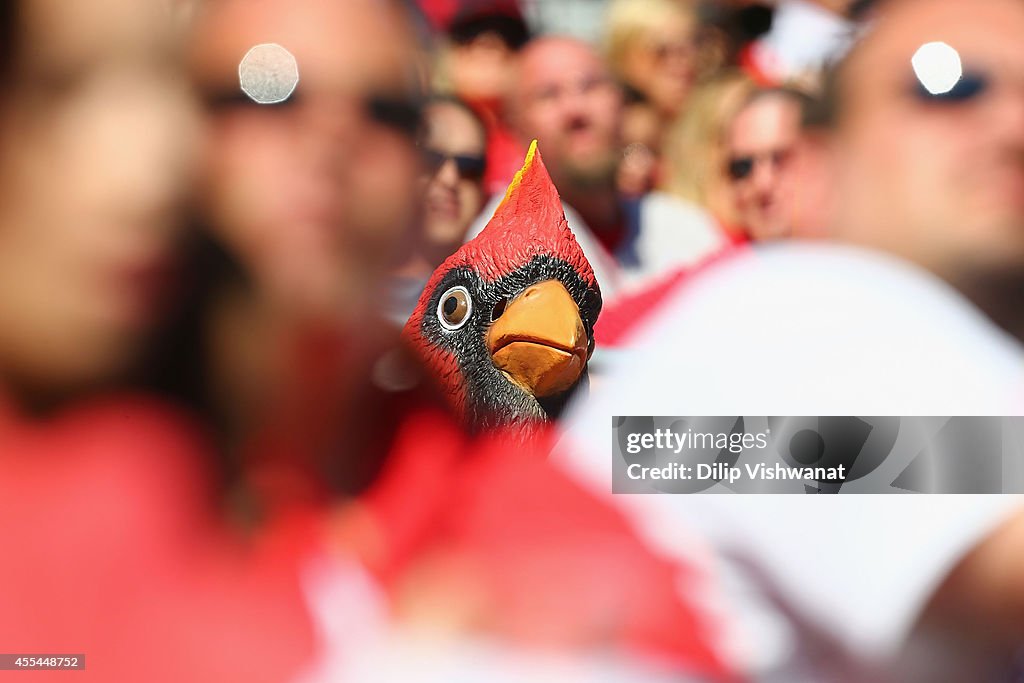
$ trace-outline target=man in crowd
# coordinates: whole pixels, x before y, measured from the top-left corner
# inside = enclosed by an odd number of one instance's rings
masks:
[[[224,415],[232,442],[264,422],[278,401],[289,404],[284,385],[304,394],[310,387],[295,388],[297,368],[308,358],[331,364],[305,347],[313,337],[334,335],[338,328],[360,328],[362,334],[348,337],[347,361],[357,368],[368,367],[392,345],[379,341],[387,300],[379,274],[393,264],[399,244],[409,236],[417,211],[417,188],[421,180],[421,155],[416,146],[421,95],[416,75],[416,43],[408,22],[389,2],[379,9],[367,2],[302,2],[287,12],[274,0],[249,1],[204,2],[195,23],[189,56],[194,79],[206,103],[208,135],[200,184],[200,213],[211,235],[237,263],[245,277],[218,286],[222,290],[209,297],[205,336],[208,393]],[[264,104],[240,90],[239,66],[243,62],[267,70],[263,81],[293,86]],[[294,403],[294,419],[323,420],[322,410],[337,411],[339,423],[347,413],[341,397],[335,393],[315,411]],[[317,368],[320,386],[337,388],[329,369]],[[310,425],[287,431],[317,441]]]
[[[749,238],[756,241],[784,237],[790,234],[793,207],[798,189],[793,182],[792,163],[800,132],[802,109],[801,96],[796,92],[779,89],[756,91],[738,111],[726,130],[726,171],[730,181],[734,205],[740,224]]]
[[[1024,320],[1018,301],[1024,270],[1024,95],[1015,79],[1024,71],[1024,56],[1009,37],[1024,23],[1019,2],[977,2],[977,9],[946,2],[926,10],[921,3],[882,5],[877,11],[893,15],[860,50],[856,51],[838,72],[834,118],[837,200],[834,233],[844,241],[886,251],[926,269],[952,285],[1011,334],[1024,339]],[[956,59],[958,70],[947,75],[953,82],[948,91],[936,88],[927,75],[944,56]],[[930,60],[927,36],[932,34],[951,46]],[[916,17],[921,17],[915,31],[905,27]],[[888,74],[878,71],[882,65],[895,67]]]
[[[620,136],[623,107],[622,94],[598,54],[587,44],[568,37],[547,37],[534,40],[522,51],[518,76],[509,103],[511,121],[522,140],[538,139],[538,145],[566,207],[569,222],[594,268],[603,291],[609,299],[622,289],[661,274],[674,267],[693,264],[721,248],[725,241],[709,217],[700,210],[656,192],[628,201],[615,191],[615,177],[623,153]],[[477,229],[490,217],[492,210],[485,210]]]
[[[1024,259],[1024,57],[1018,46],[1024,27],[1024,5],[1016,1],[890,0],[875,9],[874,23],[836,72],[830,145],[835,204],[829,226],[839,240],[862,247],[784,245],[752,250],[683,285],[644,332],[633,356],[591,404],[581,406],[573,430],[577,445],[565,464],[601,490],[609,491],[610,415],[1014,415],[1024,410],[1024,355],[1020,298]],[[841,671],[855,680],[963,681],[999,676],[1020,640],[1024,513],[1015,497],[918,497],[676,496],[615,497],[645,527],[666,538],[673,519],[699,524],[720,553],[720,575],[735,583],[741,630],[735,651],[749,671],[768,680],[833,680]],[[932,42],[941,40],[939,70],[944,86],[935,87],[936,64],[922,64]],[[953,481],[941,490],[959,491],[964,482]]]

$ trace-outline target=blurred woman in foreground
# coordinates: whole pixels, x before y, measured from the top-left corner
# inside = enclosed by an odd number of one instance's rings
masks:
[[[185,78],[177,67],[170,17],[162,3],[113,0],[80,5],[48,0],[0,4],[3,97],[0,101],[0,535],[8,546],[0,562],[0,641],[9,652],[85,655],[83,681],[279,680],[296,667],[308,637],[303,615],[283,582],[260,578],[261,591],[248,590],[254,575],[235,564],[215,515],[207,451],[200,430],[170,406],[137,390],[147,348],[169,316],[181,280],[178,248],[183,236],[178,207],[186,188],[198,125]],[[247,657],[221,658],[244,645]],[[250,619],[254,611],[274,626]]]

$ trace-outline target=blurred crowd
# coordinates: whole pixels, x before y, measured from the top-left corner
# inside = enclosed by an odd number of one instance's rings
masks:
[[[1024,4],[1016,0],[593,0],[601,31],[589,36],[552,32],[543,20],[558,4],[507,0],[4,0],[0,5],[0,532],[0,652],[85,654],[84,679],[102,681],[1007,681],[1024,628],[1024,516],[1010,498],[924,500],[889,514],[753,502],[689,508],[610,495],[611,415],[1020,414],[1024,400]],[[542,426],[523,432],[467,423],[449,388],[471,384],[464,356],[440,378],[400,331],[412,314],[436,313],[443,330],[456,331],[474,311],[470,290],[431,293],[435,272],[473,257],[462,248],[500,218],[518,183],[546,183],[548,173],[588,266],[567,286],[579,333],[572,350],[591,371],[550,409],[530,369],[494,364],[538,395]],[[490,326],[514,307],[513,295],[490,307]],[[518,212],[545,201],[531,184]],[[818,602],[791,594],[790,578]]]

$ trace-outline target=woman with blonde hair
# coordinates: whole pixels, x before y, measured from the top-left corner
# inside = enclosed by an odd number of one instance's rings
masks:
[[[663,166],[662,189],[676,196],[699,205],[715,217],[728,235],[735,237],[742,232],[735,229],[737,218],[725,171],[726,162],[725,137],[727,126],[756,87],[751,79],[737,69],[723,72],[702,83],[694,90],[686,111],[667,131],[663,151]]]
[[[640,196],[660,183],[661,159],[666,131],[684,109],[698,73],[697,37],[698,17],[692,5],[686,0],[611,0],[606,15],[604,45],[606,61],[626,94],[622,128],[622,139],[625,146],[624,160],[617,181],[620,191],[629,196]]]
[[[606,58],[613,72],[625,87],[632,99],[649,103],[665,121],[671,120],[681,112],[696,78],[697,55],[696,51],[697,15],[690,3],[683,0],[612,0],[606,14],[605,37]]]

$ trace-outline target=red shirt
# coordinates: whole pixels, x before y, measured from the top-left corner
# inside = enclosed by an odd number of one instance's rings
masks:
[[[32,680],[131,681],[282,681],[293,675],[312,654],[312,631],[299,597],[293,569],[263,553],[248,554],[221,529],[213,504],[204,443],[194,427],[163,405],[135,395],[88,401],[43,420],[24,418],[7,405],[0,407],[0,536],[5,544],[0,563],[0,642],[8,654],[85,654],[85,671],[35,671]]]

